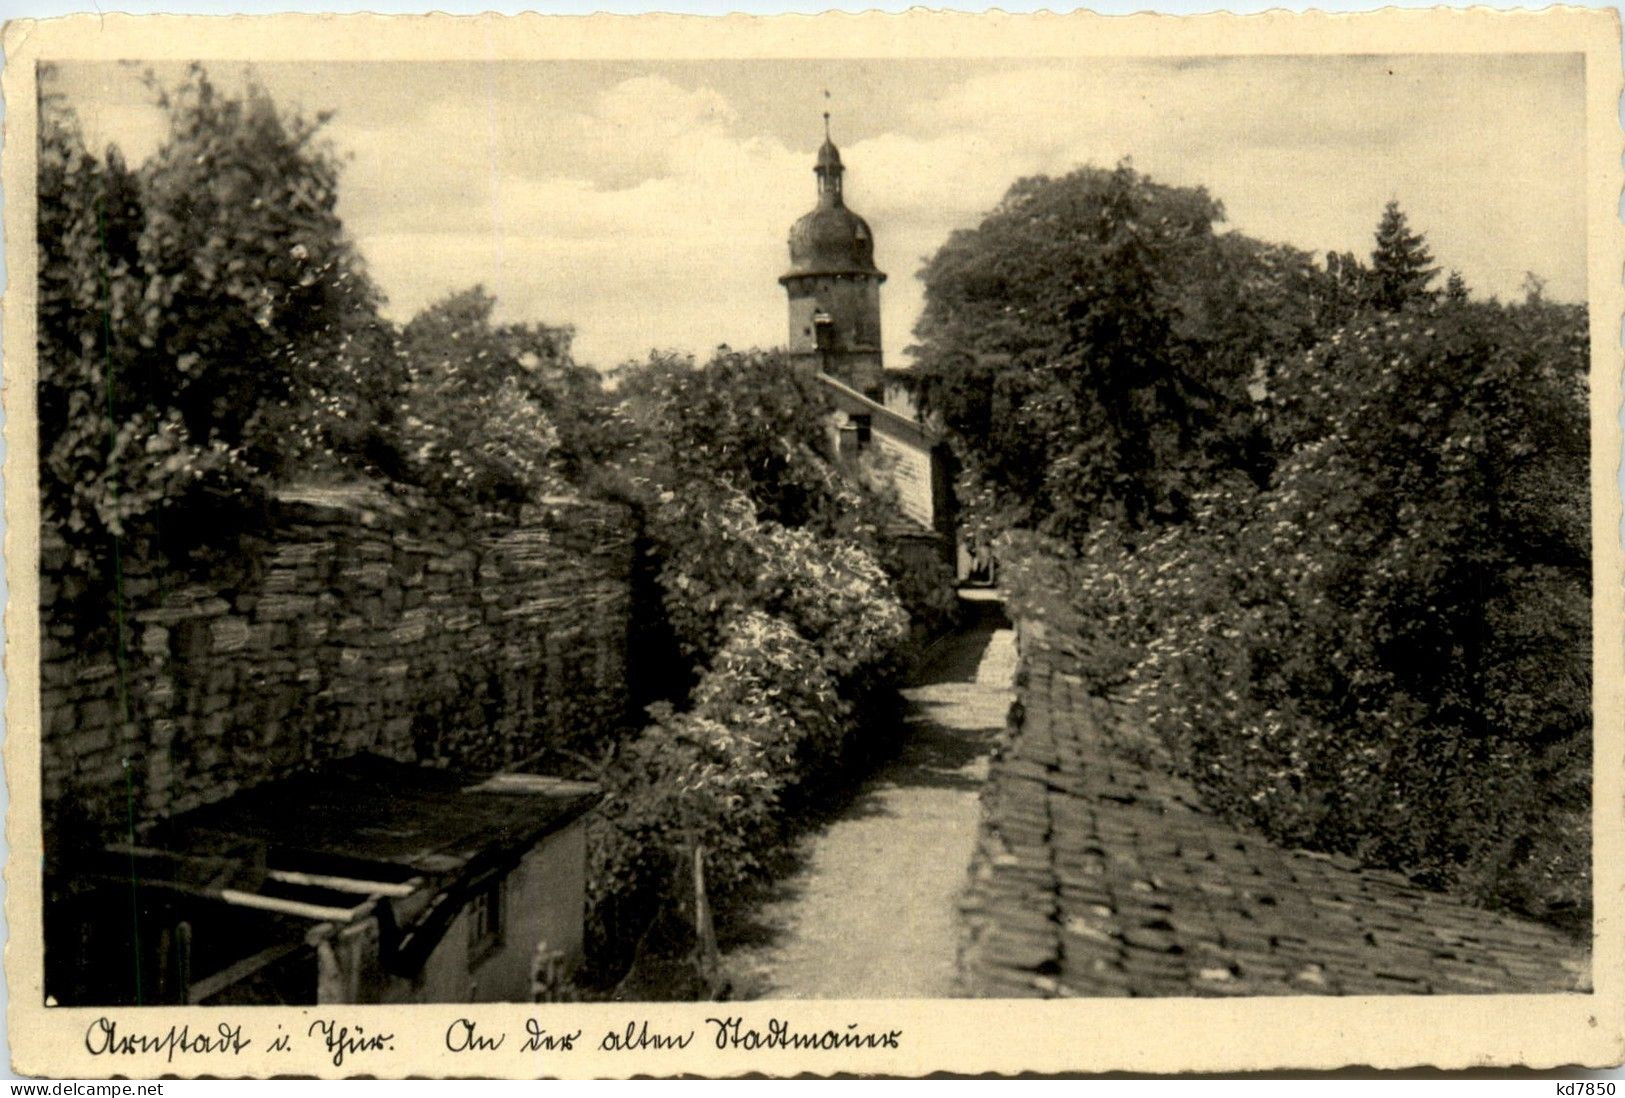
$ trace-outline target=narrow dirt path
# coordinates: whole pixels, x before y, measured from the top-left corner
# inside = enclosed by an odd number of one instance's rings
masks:
[[[1016,659],[1014,637],[997,603],[979,598],[966,608],[973,623],[941,643],[907,689],[906,738],[898,755],[876,772],[832,823],[803,840],[799,870],[779,883],[768,901],[723,950],[737,993],[750,998],[937,998],[957,995],[956,955],[960,934],[958,908],[977,837],[980,792],[988,772],[988,755],[1007,714]]]

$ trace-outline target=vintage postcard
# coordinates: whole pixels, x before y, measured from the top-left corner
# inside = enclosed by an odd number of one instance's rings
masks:
[[[6,779],[10,790],[6,968],[13,1069],[26,1076],[718,1076],[1616,1065],[1624,1058],[1620,499],[1620,24],[1611,10],[1183,17],[929,14],[753,17],[77,17],[5,27]]]

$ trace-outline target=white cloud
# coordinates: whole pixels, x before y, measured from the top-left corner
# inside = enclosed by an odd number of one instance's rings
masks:
[[[1366,251],[1383,203],[1396,196],[1446,267],[1458,267],[1478,291],[1514,295],[1526,268],[1541,273],[1555,295],[1579,300],[1585,292],[1579,69],[1556,59],[1470,58],[1220,59],[1181,63],[1090,60],[991,68],[936,83],[946,94],[918,97],[876,114],[860,138],[843,145],[849,201],[876,229],[877,261],[891,276],[882,295],[887,354],[898,361],[922,302],[916,269],[954,228],[973,225],[1018,177],[1132,158],[1136,167],[1167,183],[1205,186],[1226,205],[1232,228],[1314,250]],[[758,120],[773,84],[643,72],[591,82],[585,71],[493,72],[475,68],[464,74],[408,72],[357,92],[338,77],[273,71],[267,80],[278,99],[340,107],[329,136],[352,156],[343,181],[341,211],[399,317],[474,281],[488,285],[509,317],[576,324],[581,356],[606,366],[655,346],[770,345],[784,337],[783,272],[787,227],[814,202],[811,154]],[[128,91],[101,77],[78,82],[80,109],[127,146],[156,143],[155,111],[129,106]],[[409,109],[388,110],[390,80]]]
[[[399,316],[475,280],[495,292],[506,315],[577,325],[580,356],[606,366],[656,346],[704,351],[720,342],[769,345],[782,341],[782,243],[789,223],[811,199],[810,167],[774,140],[728,132],[735,116],[726,101],[710,90],[687,91],[658,78],[635,78],[606,89],[590,112],[552,120],[523,138],[503,119],[482,128],[463,104],[444,106],[428,119],[415,120],[408,133],[447,147],[460,144],[459,157],[438,159],[408,178],[387,170],[387,153],[408,135],[386,132],[347,136],[358,155],[346,179],[346,217]],[[521,141],[560,150],[551,163],[542,163]],[[784,183],[793,179],[805,184],[798,194]]]

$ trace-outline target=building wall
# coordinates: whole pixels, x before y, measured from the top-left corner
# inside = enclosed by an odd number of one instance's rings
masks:
[[[913,385],[898,376],[903,371],[888,371],[883,377],[884,388],[882,402],[887,408],[906,418],[917,422],[923,419]]]
[[[931,451],[923,448],[912,441],[888,433],[881,423],[872,425],[872,445],[887,465],[892,483],[898,494],[899,506],[905,516],[933,530],[936,524],[936,502],[934,496],[934,471]]]
[[[368,752],[404,759],[493,768],[549,746],[590,743],[627,716],[626,668],[635,521],[622,506],[564,500],[550,504],[518,528],[483,533],[435,514],[335,493],[312,493],[281,505],[271,538],[244,556],[249,562],[235,579],[200,582],[130,564],[123,583],[126,648],[121,658],[110,643],[88,652],[50,618],[61,547],[43,546],[41,683],[42,793],[48,821],[55,806],[68,806],[80,826],[122,829],[130,813],[139,825],[211,802],[314,761]]]
[[[835,351],[863,350],[876,351],[881,345],[879,294],[879,282],[872,277],[855,275],[823,275],[797,279],[788,284],[789,306],[789,348],[793,353],[817,351],[812,315],[821,310],[830,316],[834,324]]]
[[[789,352],[793,358],[836,376],[858,390],[878,398],[882,387],[882,373],[879,280],[864,275],[827,275],[802,278],[788,282]],[[813,315],[821,311],[832,317],[833,337],[828,355],[819,352]]]
[[[548,836],[524,858],[505,880],[503,932],[499,946],[486,953],[472,955],[470,915],[467,909],[458,915],[429,958],[416,982],[390,978],[382,990],[381,1001],[396,1003],[475,1002],[519,1002],[531,999],[531,969],[537,946],[541,941],[565,954],[569,969],[580,960],[583,946],[586,847],[584,822],[578,821]],[[378,995],[360,1001],[380,1001]]]
[[[877,467],[895,489],[903,516],[948,538],[952,538],[951,487],[945,448],[929,428],[864,395],[840,379],[826,375],[827,391],[833,407],[829,427],[841,453],[853,456],[865,452],[872,454]],[[852,425],[860,421],[868,424],[868,444],[859,442]]]

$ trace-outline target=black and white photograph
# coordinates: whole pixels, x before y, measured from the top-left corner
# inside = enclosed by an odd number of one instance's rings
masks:
[[[113,41],[28,59],[34,125],[7,130],[8,182],[25,181],[26,316],[7,314],[8,500],[38,539],[10,549],[12,904],[28,908],[38,951],[10,956],[12,1008],[65,1019],[77,1073],[140,1072],[127,1054],[180,1018],[218,1042],[246,1007],[301,1008],[282,1036],[264,1024],[254,1051],[323,1052],[322,1073],[424,1071],[375,1006],[424,1023],[423,1056],[519,1046],[592,1053],[786,1047],[884,1055],[962,1000],[1061,1000],[1112,1018],[1107,1000],[1272,1001],[1283,1019],[1343,999],[1379,1016],[1447,999],[1479,1018],[1496,1002],[1600,1013],[1620,995],[1598,878],[1618,879],[1618,729],[1598,717],[1619,683],[1617,440],[1617,319],[1598,315],[1598,260],[1618,283],[1619,235],[1597,226],[1595,29],[1618,63],[1617,25],[1576,12],[1568,48],[1499,46],[1414,48],[1129,50],[1058,56],[1010,49],[853,53],[854,20],[823,17],[764,51],[589,50],[416,56],[132,48]],[[341,1065],[321,1019],[363,1019]],[[170,1048],[151,1071],[219,1072]],[[522,1057],[463,1074],[535,1074]]]

